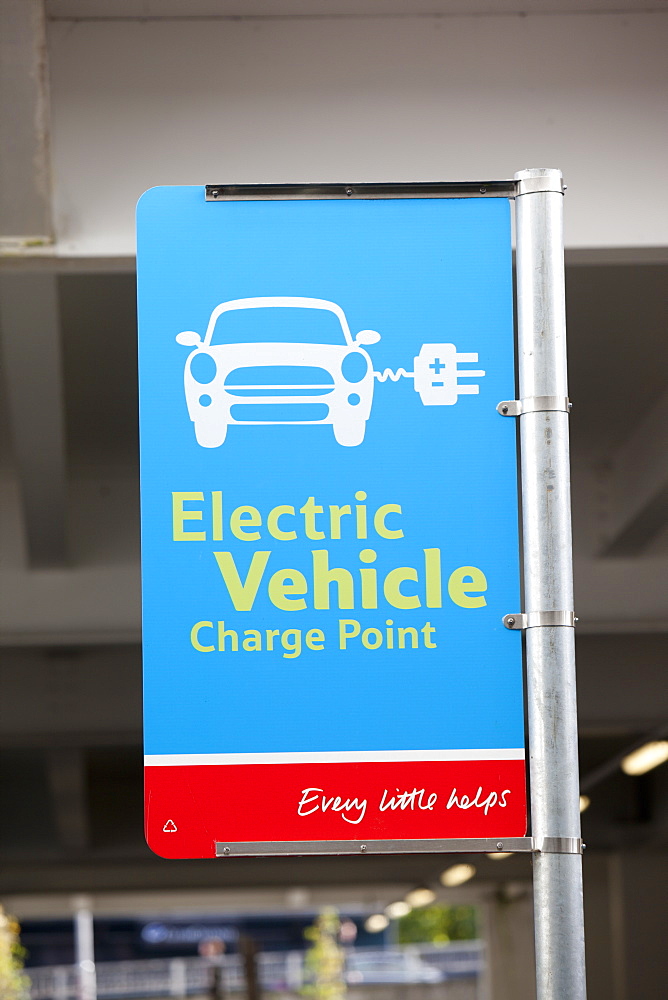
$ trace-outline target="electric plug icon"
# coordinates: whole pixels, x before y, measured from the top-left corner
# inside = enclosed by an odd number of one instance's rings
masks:
[[[479,394],[479,385],[471,383],[459,384],[459,378],[480,378],[485,376],[485,371],[478,369],[459,369],[458,364],[478,363],[478,353],[458,353],[455,344],[445,344],[423,344],[418,356],[414,358],[414,388],[420,395],[421,400],[424,406],[443,405],[454,405],[460,395]]]

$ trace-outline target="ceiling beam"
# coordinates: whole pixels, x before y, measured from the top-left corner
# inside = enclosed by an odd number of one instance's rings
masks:
[[[22,500],[29,564],[36,568],[63,566],[67,558],[66,518],[65,428],[57,278],[54,274],[24,274],[0,275],[0,333],[10,433]]]
[[[50,186],[48,91],[46,36],[43,0],[2,0],[2,22],[0,34],[0,147],[4,151],[0,161],[0,247],[10,249],[48,244],[52,241]]]
[[[636,426],[631,434],[619,448],[613,458],[608,488],[610,509],[602,555],[607,556],[630,556],[639,554],[668,522],[668,390],[666,390]],[[619,401],[623,406],[623,394]]]

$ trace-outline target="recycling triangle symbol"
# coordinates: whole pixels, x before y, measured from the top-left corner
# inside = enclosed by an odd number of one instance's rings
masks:
[[[173,820],[169,819],[163,827],[163,832],[168,833],[177,832],[177,828]]]

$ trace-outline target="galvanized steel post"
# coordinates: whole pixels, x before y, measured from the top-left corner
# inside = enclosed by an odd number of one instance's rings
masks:
[[[74,912],[75,954],[78,976],[78,985],[77,1000],[97,1000],[97,986],[94,950],[94,928],[92,908],[92,902],[89,896],[76,896],[71,899]]]
[[[532,831],[538,847],[534,864],[534,906],[538,1000],[582,1000],[586,997],[581,854],[568,845],[579,844],[580,832],[574,640],[573,625],[538,624],[541,612],[573,612],[568,413],[566,404],[562,409],[532,409],[530,404],[520,415],[523,524],[525,612],[529,617],[526,635]],[[520,400],[534,400],[547,397],[567,399],[563,239],[563,185],[560,170],[530,169],[516,173],[517,275]],[[539,849],[546,837],[551,846],[550,852]]]

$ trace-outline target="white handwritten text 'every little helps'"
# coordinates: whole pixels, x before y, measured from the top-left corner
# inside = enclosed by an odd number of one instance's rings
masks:
[[[357,796],[344,798],[340,795],[328,795],[324,789],[317,787],[309,787],[302,790],[301,797],[297,807],[297,814],[304,817],[320,811],[338,813],[345,822],[355,825],[360,823],[365,817],[369,803],[368,799]],[[392,795],[388,789],[384,789],[377,807],[379,812],[414,810],[433,811],[439,800],[438,793],[415,788],[411,790],[401,791],[398,787]],[[494,807],[505,808],[507,804],[507,796],[512,793],[508,788],[498,792],[493,790],[485,794],[483,787],[479,786],[474,797],[458,793],[457,788],[453,788],[444,806],[448,810],[454,809],[467,810],[473,808],[482,809],[486,816]]]

